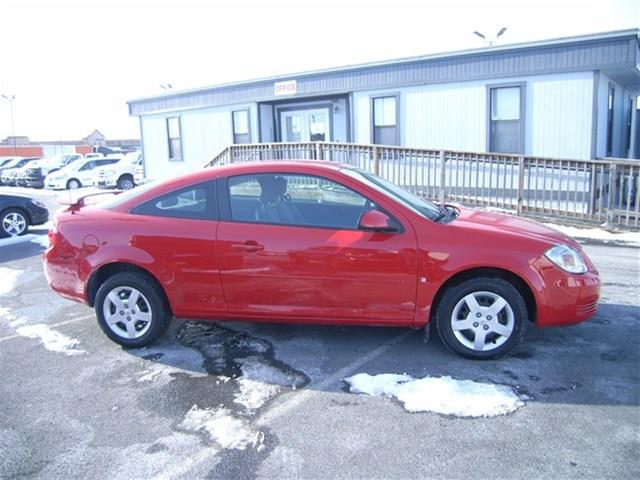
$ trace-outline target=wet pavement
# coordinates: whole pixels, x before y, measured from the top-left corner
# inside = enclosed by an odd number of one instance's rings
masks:
[[[39,244],[28,241],[0,249],[0,278],[14,278],[17,288],[0,296],[0,478],[129,478],[541,478],[640,478],[640,310],[638,299],[640,257],[637,249],[599,245],[585,247],[603,276],[603,296],[599,313],[591,321],[572,327],[543,330],[530,326],[521,345],[509,356],[498,361],[474,362],[450,354],[434,334],[426,346],[420,332],[406,329],[176,321],[158,343],[146,349],[123,350],[103,336],[90,309],[63,299],[49,291],[42,273]],[[406,373],[414,377],[443,376],[508,385],[530,400],[513,414],[491,418],[465,419],[429,413],[409,413],[394,399],[350,394],[342,379],[358,373]],[[35,327],[39,334],[27,337],[25,327]]]

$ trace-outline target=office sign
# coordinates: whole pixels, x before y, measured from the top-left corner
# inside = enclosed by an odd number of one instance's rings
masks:
[[[297,92],[297,84],[296,80],[291,80],[287,81],[278,82],[274,83],[274,96],[295,95]]]

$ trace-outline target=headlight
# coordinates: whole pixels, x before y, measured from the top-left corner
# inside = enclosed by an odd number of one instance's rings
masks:
[[[545,256],[560,268],[570,273],[582,274],[586,272],[587,268],[579,252],[565,245],[556,245],[545,252]]]
[[[31,203],[38,207],[45,209],[46,209],[46,205],[40,201],[35,199],[31,199]]]

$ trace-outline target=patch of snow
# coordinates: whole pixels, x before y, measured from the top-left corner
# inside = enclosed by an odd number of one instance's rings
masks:
[[[280,388],[276,385],[240,377],[237,381],[240,391],[235,395],[234,402],[244,406],[246,409],[251,411],[259,408],[267,401],[273,397],[279,392]]]
[[[0,295],[5,295],[9,293],[16,287],[18,283],[18,279],[23,271],[2,267],[0,267]]]
[[[77,339],[73,339],[51,329],[46,324],[36,324],[17,328],[16,333],[22,336],[40,340],[47,350],[58,353],[63,353],[67,355],[78,355],[86,352],[78,348],[79,342]]]
[[[33,235],[33,238],[30,239],[31,243],[34,243],[39,245],[45,248],[45,249],[49,247],[49,241],[48,234],[44,234],[46,235]]]
[[[157,363],[146,369],[143,374],[136,380],[141,383],[155,383],[164,386],[171,382],[176,374],[184,374],[193,377],[206,377],[207,373],[189,371],[181,368],[163,364]]]
[[[403,404],[405,409],[410,412],[430,412],[461,417],[492,417],[512,413],[524,405],[524,400],[509,386],[474,382],[469,380],[456,380],[448,376],[440,377],[426,377],[419,379],[406,375],[390,374],[370,375],[362,373],[345,379],[349,386],[351,392],[379,396],[395,397]]]
[[[247,447],[252,446],[260,450],[263,448],[264,436],[263,432],[254,430],[248,423],[243,420],[233,416],[228,409],[222,408],[216,410],[212,409],[201,409],[195,404],[187,413],[180,427],[186,430],[195,432],[202,431],[207,433],[209,437],[223,448],[230,449],[245,450]]]
[[[570,226],[547,223],[545,223],[546,226],[561,232],[571,237],[576,239],[597,240],[605,242],[612,242],[621,243],[633,246],[640,246],[640,232],[612,232],[599,228],[579,228]]]
[[[25,242],[30,241],[36,236],[32,234],[27,234],[25,235],[17,236],[13,236],[5,238],[0,238],[0,247],[5,247]]]

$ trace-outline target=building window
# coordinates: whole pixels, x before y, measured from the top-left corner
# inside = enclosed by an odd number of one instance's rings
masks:
[[[182,161],[181,142],[181,138],[180,117],[168,117],[167,120],[168,148],[169,150],[169,160],[176,161]]]
[[[489,108],[490,112],[489,121],[489,151],[503,153],[523,153],[523,122],[522,117],[523,103],[522,86],[506,86],[504,87],[490,88],[489,93]]]
[[[250,143],[249,116],[249,110],[241,110],[232,112],[233,134],[233,144],[246,144]]]
[[[613,155],[614,114],[615,90],[614,86],[611,84],[609,84],[608,96],[607,113],[607,131],[606,152],[606,156],[609,157]]]
[[[383,97],[376,97],[372,98],[373,121],[372,120],[373,128],[372,139],[374,144],[391,145],[399,145],[398,115],[398,96],[385,96]]]

